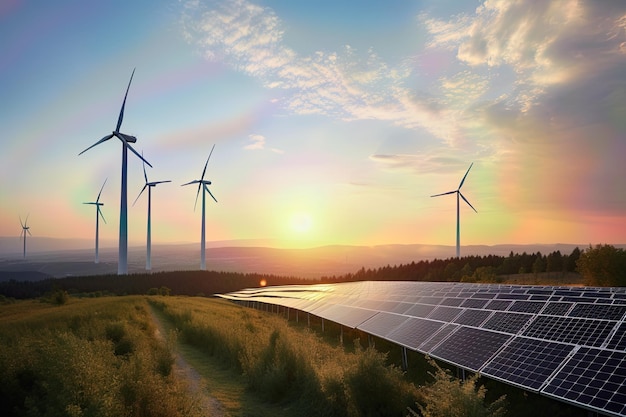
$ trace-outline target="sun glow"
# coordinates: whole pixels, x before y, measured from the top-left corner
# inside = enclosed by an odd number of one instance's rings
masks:
[[[301,212],[293,215],[291,218],[290,224],[292,229],[293,230],[299,233],[306,233],[310,231],[313,225],[312,217],[307,213]]]

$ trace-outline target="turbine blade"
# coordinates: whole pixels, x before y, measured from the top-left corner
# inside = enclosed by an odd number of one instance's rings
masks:
[[[464,176],[458,188],[458,190],[460,190],[469,172],[473,165],[473,161],[470,166]]]
[[[145,184],[141,191],[140,192],[136,199],[133,203],[133,207],[135,204],[138,200],[141,195],[148,186],[148,184]]]
[[[158,184],[173,182],[170,180],[165,180],[163,181],[158,181],[150,183],[152,185],[156,186]]]
[[[204,187],[206,191],[207,191],[216,203],[218,202],[216,198],[213,195],[209,189],[205,184]]]
[[[103,190],[105,184],[106,184],[108,177],[104,182],[98,195],[96,202],[96,205],[99,201],[99,199]]]
[[[28,217],[29,219],[29,214],[27,214],[27,216],[24,222],[24,227],[27,227]]]
[[[106,221],[100,208],[100,206],[98,206],[97,209],[98,212],[102,218],[102,219],[106,225]]]
[[[115,131],[119,132],[120,129],[122,124],[124,113],[125,105],[129,89],[134,75],[135,69],[133,69],[127,89],[124,98],[120,112],[118,119],[117,125]]]
[[[84,153],[88,150],[100,144],[101,143],[106,141],[112,138],[113,136],[113,134],[109,134],[101,139],[97,142],[84,150],[77,155],[80,155]]]
[[[26,230],[31,237],[32,235],[32,234],[29,229],[26,229]]]
[[[452,194],[456,193],[458,191],[454,190],[456,191],[451,191],[444,193],[433,195],[431,195],[431,197],[435,197],[440,196]]]
[[[124,141],[128,147],[132,152],[149,166],[152,167],[152,165],[139,154],[128,142]]]
[[[463,194],[459,192],[459,194],[464,201],[477,213],[477,211],[471,204],[463,195]]]
[[[199,184],[198,189],[194,205],[194,211],[195,211],[197,204],[198,199],[202,184],[200,181]]]
[[[201,182],[198,180],[193,180],[193,181],[180,185],[183,186],[190,185],[192,184]]]
[[[201,180],[203,180],[206,172],[207,166],[213,151],[215,146],[215,143],[212,148],[205,164],[205,166],[202,175]]]
[[[143,162],[143,170],[144,174],[145,182],[148,183],[147,172],[146,174],[145,165],[145,159]],[[143,161],[143,149],[141,155]]]
[[[22,229],[24,229],[24,223],[22,222],[21,215],[19,216],[20,222],[20,226],[21,224]]]

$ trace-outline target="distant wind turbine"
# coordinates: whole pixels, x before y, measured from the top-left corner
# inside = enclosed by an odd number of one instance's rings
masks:
[[[22,229],[20,236],[21,238],[23,235],[23,258],[26,259],[26,237],[27,233],[32,236],[32,235],[29,229],[30,229],[27,225],[27,223],[29,215],[27,215],[26,219],[22,224],[22,220],[20,215],[20,222]]]
[[[146,270],[151,270],[151,189],[158,184],[171,182],[171,180],[160,181],[152,182],[148,182],[147,174],[145,168],[145,163],[143,166],[144,177],[145,179],[145,184],[133,204],[134,205],[137,201],[146,188],[148,189],[148,203],[147,226],[147,249],[146,266]]]
[[[106,225],[106,221],[103,215],[100,207],[104,205],[103,203],[99,202],[100,197],[105,184],[106,184],[107,179],[105,179],[100,191],[95,202],[86,202],[82,204],[96,205],[96,218],[95,241],[95,259],[94,263],[99,263],[99,217],[101,216]]]
[[[198,185],[198,189],[194,206],[194,212],[196,207],[199,194],[201,189],[203,190],[202,195],[202,215],[201,238],[201,270],[206,270],[206,264],[205,257],[206,259],[205,246],[205,191],[208,192],[215,202],[217,203],[216,199],[210,191],[207,185],[211,185],[211,181],[207,180],[204,180],[204,178],[209,160],[215,146],[214,144],[208,157],[200,180],[194,180],[185,184],[181,184],[184,186],[197,183]]]
[[[457,216],[456,239],[456,257],[460,258],[460,198],[462,198],[476,213],[477,211],[471,204],[463,195],[460,190],[463,185],[466,178],[470,170],[473,165],[473,162],[468,169],[456,190],[434,195],[430,197],[435,197],[444,195],[455,194],[456,192],[457,198]]]
[[[121,133],[120,130],[123,120],[125,105],[128,93],[135,71],[133,69],[122,105],[115,130],[110,134],[104,137],[94,144],[81,152],[79,155],[96,146],[116,136],[122,143],[122,163],[121,186],[120,212],[119,235],[118,275],[124,275],[128,273],[128,240],[127,231],[128,227],[127,204],[127,152],[129,148],[134,154],[151,167],[153,166],[143,158],[130,144],[137,141],[136,137]]]

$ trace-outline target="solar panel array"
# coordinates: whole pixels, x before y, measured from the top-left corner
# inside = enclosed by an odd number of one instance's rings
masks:
[[[242,302],[258,302],[292,308],[368,333],[474,372],[535,392],[605,414],[626,416],[626,288],[553,287],[488,284],[404,282],[355,282],[349,283],[255,288],[222,295],[226,299]]]

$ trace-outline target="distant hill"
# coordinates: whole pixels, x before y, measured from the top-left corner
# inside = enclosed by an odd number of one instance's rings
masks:
[[[452,246],[415,244],[406,245],[353,246],[343,245],[324,246],[305,249],[284,249],[251,245],[270,241],[234,241],[229,242],[213,242],[207,245],[207,269],[219,271],[268,274],[309,278],[346,274],[365,268],[374,268],[418,262],[422,260],[443,259],[454,257],[456,249]],[[117,247],[101,247],[99,264],[93,264],[94,254],[92,249],[65,249],[72,246],[86,243],[80,240],[50,239],[41,244],[34,238],[29,243],[28,260],[21,260],[21,253],[0,253],[0,280],[16,279],[21,281],[29,272],[56,277],[111,274],[117,272]],[[199,270],[199,244],[172,244],[168,245],[152,245],[152,271]],[[561,244],[539,244],[535,245],[469,245],[462,248],[462,256],[475,255],[479,256],[494,255],[507,256],[511,251],[515,253],[535,253],[539,251],[544,254],[559,250],[563,254],[568,254],[577,247],[584,249],[589,245]],[[145,267],[145,247],[129,247],[129,272],[143,272]],[[14,238],[0,238],[0,248],[6,244],[6,239],[11,239],[13,247],[18,239]],[[38,244],[42,247],[54,247],[58,250],[37,251]],[[12,276],[6,272],[16,272]],[[243,246],[233,245],[241,242]]]

